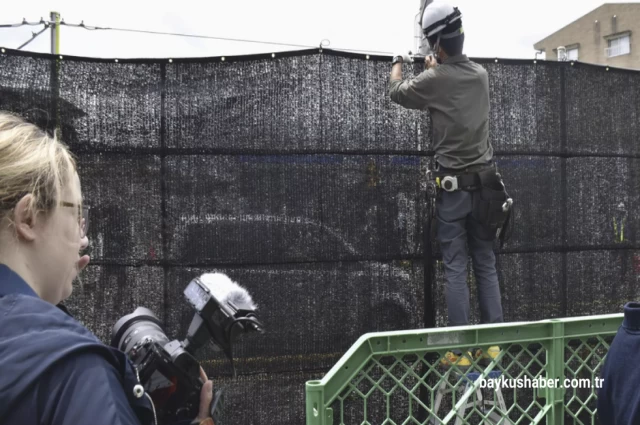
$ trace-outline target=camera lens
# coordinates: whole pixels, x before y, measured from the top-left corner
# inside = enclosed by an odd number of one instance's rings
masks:
[[[161,345],[166,344],[169,340],[162,329],[160,320],[149,310],[143,307],[139,307],[132,313],[121,318],[113,327],[112,334],[111,346],[119,349],[128,355],[131,354],[132,349],[145,340],[149,340],[154,341]]]

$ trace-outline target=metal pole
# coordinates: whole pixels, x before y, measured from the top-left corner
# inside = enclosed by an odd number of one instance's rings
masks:
[[[52,23],[51,26],[51,54],[60,55],[60,13],[56,12],[50,12],[50,18]]]
[[[416,29],[418,33],[416,34],[419,38],[418,43],[418,48],[416,49],[416,53],[422,56],[426,56],[432,53],[430,48],[428,44],[423,37],[422,30],[422,20],[425,8],[435,0],[420,0],[420,10],[415,23]]]
[[[54,114],[55,124],[54,133],[57,137],[62,138],[61,123],[59,99],[60,93],[60,68],[61,66],[59,58],[54,57],[51,63],[52,68],[51,81],[51,86],[53,98],[52,101],[52,110]],[[52,11],[50,14],[51,26],[51,55],[60,55],[60,13]]]

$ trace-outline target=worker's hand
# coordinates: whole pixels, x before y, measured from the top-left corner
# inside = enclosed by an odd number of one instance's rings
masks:
[[[439,65],[438,64],[435,58],[431,55],[425,57],[425,67],[426,69],[430,69],[435,67]]]
[[[412,57],[407,53],[406,52],[404,53],[397,53],[392,57],[401,56],[402,58],[403,63],[406,63],[411,64],[413,61]]]

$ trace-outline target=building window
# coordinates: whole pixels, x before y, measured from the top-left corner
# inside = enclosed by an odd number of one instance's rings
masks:
[[[575,48],[571,48],[566,50],[567,59],[570,61],[577,61],[579,58],[578,53],[578,49],[577,47]]]
[[[608,46],[605,51],[607,57],[613,57],[623,55],[630,54],[630,35],[625,35],[620,37],[619,37],[608,40]]]

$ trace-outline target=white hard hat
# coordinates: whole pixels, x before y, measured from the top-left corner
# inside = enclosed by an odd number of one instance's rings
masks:
[[[461,19],[462,16],[457,7],[454,7],[446,1],[434,1],[425,8],[422,19],[422,27],[425,37],[431,37],[443,31],[448,25]]]

